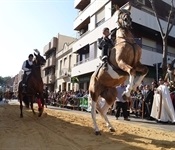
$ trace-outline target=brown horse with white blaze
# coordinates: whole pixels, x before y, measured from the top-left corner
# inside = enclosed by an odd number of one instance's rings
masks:
[[[132,34],[130,30],[132,22],[132,20],[130,16],[130,12],[131,6],[126,4],[125,8],[123,8],[117,9],[115,14],[113,15],[118,15],[117,20],[118,28],[116,32],[116,42],[114,48],[111,49],[110,52],[108,60],[108,67],[107,71],[104,71],[102,66],[98,68],[98,70],[94,72],[92,76],[91,77],[89,89],[90,97],[89,97],[92,101],[92,108],[91,113],[95,130],[95,135],[99,135],[101,134],[97,125],[96,120],[96,109],[105,120],[107,125],[111,132],[114,132],[115,130],[109,121],[106,114],[107,114],[109,108],[113,104],[116,99],[117,94],[116,87],[125,82],[129,76],[129,82],[126,88],[126,91],[122,94],[124,99],[125,99],[130,96],[130,93],[132,89],[136,89],[136,88],[141,82],[144,78],[148,72],[148,68],[145,66],[141,64],[140,60],[142,51],[139,45],[137,45]],[[105,104],[101,107],[98,103],[102,96],[105,100]],[[138,72],[142,75],[138,78],[134,85],[134,79],[136,75],[136,72]]]
[[[23,106],[22,102],[24,102],[27,108],[29,108],[29,103],[31,104],[31,108],[33,112],[34,115],[35,113],[35,112],[33,108],[33,104],[36,98],[37,98],[38,108],[39,113],[38,116],[40,117],[42,115],[44,107],[43,89],[43,82],[41,76],[41,66],[45,64],[46,62],[46,60],[41,56],[39,51],[36,48],[35,51],[37,53],[34,53],[35,57],[36,57],[33,63],[32,69],[27,82],[27,93],[25,94],[22,93],[22,82],[20,82],[18,89],[18,96],[20,103],[20,116],[22,119],[23,115]]]

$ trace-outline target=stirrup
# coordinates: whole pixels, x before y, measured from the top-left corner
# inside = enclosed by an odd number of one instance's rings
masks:
[[[102,61],[105,61],[103,62],[107,61],[107,56],[106,55],[102,57]]]

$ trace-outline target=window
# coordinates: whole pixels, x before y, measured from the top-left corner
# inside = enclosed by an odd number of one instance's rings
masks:
[[[71,70],[71,65],[72,55],[69,55],[69,70]]]
[[[65,66],[67,62],[67,58],[65,56],[64,61],[64,66]]]
[[[60,71],[62,68],[62,59],[60,62]]]
[[[136,0],[137,3],[145,5],[145,0]]]
[[[99,11],[97,12],[96,17],[96,27],[100,26],[105,20],[105,11],[104,7]]]
[[[97,58],[97,53],[98,49],[97,46],[97,42],[94,42],[94,58]]]
[[[68,91],[72,90],[69,88],[71,88],[71,84],[69,82],[68,85]]]

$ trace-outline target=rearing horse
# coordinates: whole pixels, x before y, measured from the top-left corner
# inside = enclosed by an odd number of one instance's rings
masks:
[[[42,115],[44,107],[43,89],[43,82],[41,76],[41,66],[45,64],[46,62],[46,60],[41,56],[39,51],[36,48],[35,51],[37,53],[34,53],[35,57],[36,57],[33,63],[32,69],[27,82],[27,94],[23,94],[22,91],[22,82],[20,82],[18,89],[18,96],[20,103],[20,116],[22,119],[23,115],[23,109],[22,100],[25,103],[26,107],[30,108],[29,107],[29,103],[31,104],[31,108],[34,114],[35,114],[35,112],[33,108],[33,101],[34,103],[36,96],[37,98],[39,115],[38,113],[39,118]]]
[[[142,52],[140,47],[134,40],[134,38],[130,30],[132,22],[132,20],[130,16],[130,12],[131,6],[129,5],[124,9],[117,9],[115,15],[119,16],[117,20],[118,28],[116,32],[116,40],[114,48],[110,51],[108,62],[108,71],[103,71],[102,66],[98,68],[98,70],[93,73],[90,80],[90,84],[89,89],[90,97],[89,97],[92,101],[92,106],[91,113],[95,130],[95,135],[99,135],[101,134],[97,125],[96,120],[96,109],[105,120],[107,125],[111,132],[114,132],[115,130],[110,123],[106,115],[109,108],[113,104],[116,99],[117,94],[116,87],[125,82],[129,75],[129,82],[126,88],[126,91],[122,94],[124,99],[125,99],[130,96],[130,93],[132,89],[136,89],[136,88],[141,82],[148,72],[148,68],[146,66],[142,65],[140,61],[141,57],[141,52]],[[102,97],[106,100],[104,106],[100,107],[99,103],[98,103],[101,98]],[[136,75],[136,72],[139,72],[141,75],[134,85],[134,79]]]

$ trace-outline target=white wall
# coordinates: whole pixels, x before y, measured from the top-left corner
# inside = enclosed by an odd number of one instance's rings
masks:
[[[106,6],[105,4],[105,20],[109,20],[107,19],[111,18],[111,12],[112,10],[111,5],[112,5],[110,1]]]
[[[95,28],[96,18],[94,14],[93,16],[91,16],[89,25],[89,29],[87,30],[91,31]]]
[[[131,12],[132,21],[144,26],[145,26],[154,30],[159,31],[158,25],[155,17],[152,15],[142,11],[136,8],[132,7]],[[167,23],[165,21],[161,20],[160,21],[165,32],[167,25]],[[173,27],[169,35],[175,37],[175,27]]]
[[[73,76],[77,76],[83,74],[89,73],[94,71],[98,68],[97,67],[101,61],[99,59],[95,59],[91,61],[89,61],[87,62],[79,65],[72,68],[72,74]]]
[[[84,20],[91,16],[99,10],[101,9],[99,8],[101,8],[110,0],[97,0],[95,1],[88,6],[87,5],[87,9],[86,7],[84,11],[83,9],[83,11],[75,20],[73,26],[74,29],[80,25]]]

